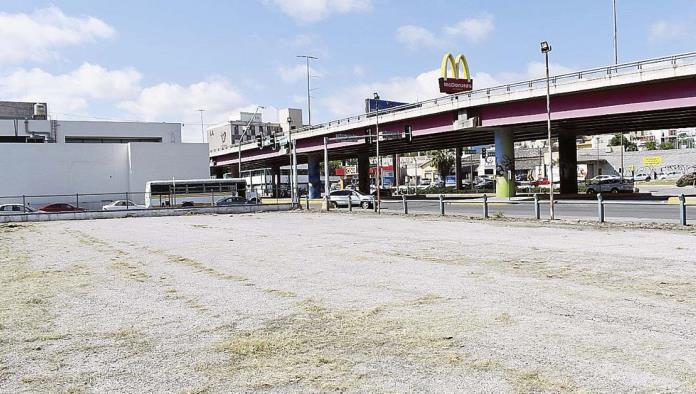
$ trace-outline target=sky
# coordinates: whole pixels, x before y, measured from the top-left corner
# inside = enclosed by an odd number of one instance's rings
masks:
[[[437,81],[442,55],[448,52],[466,55],[476,89],[540,77],[545,73],[539,43],[545,40],[551,42],[551,73],[556,74],[608,65],[614,62],[612,0],[426,0],[200,0],[196,1],[132,0],[1,0],[0,5],[0,100],[47,101],[50,117],[57,119],[153,121],[183,123],[183,141],[201,142],[199,109],[203,109],[205,127],[239,118],[239,111],[254,111],[257,105],[264,106],[264,121],[277,121],[277,108],[302,108],[307,123],[306,64],[297,55],[317,56],[311,64],[312,123],[324,122],[364,112],[364,99],[377,92],[382,99],[410,102],[439,96]],[[619,63],[696,51],[696,0],[617,0]]]

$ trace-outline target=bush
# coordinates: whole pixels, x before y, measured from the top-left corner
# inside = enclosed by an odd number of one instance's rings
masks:
[[[694,185],[696,181],[696,172],[693,173],[684,175],[677,180],[676,185],[679,187],[683,187],[687,186]]]

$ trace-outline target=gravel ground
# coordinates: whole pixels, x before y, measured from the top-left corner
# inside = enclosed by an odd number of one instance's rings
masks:
[[[391,392],[696,392],[696,232],[621,228],[598,228],[439,218],[289,212],[237,215],[138,218],[1,225],[0,239],[0,392],[318,392],[322,391]]]

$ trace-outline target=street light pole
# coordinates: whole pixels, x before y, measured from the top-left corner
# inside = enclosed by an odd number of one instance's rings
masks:
[[[545,41],[541,43],[541,50],[545,57],[546,78],[547,90],[546,98],[547,116],[547,140],[550,164],[549,162],[549,172],[550,190],[549,194],[550,208],[550,219],[555,220],[554,197],[553,170],[552,141],[551,126],[550,92],[550,85],[549,62],[548,54],[552,49],[548,42]]]
[[[381,178],[381,162],[379,146],[379,142],[380,138],[379,133],[379,122],[378,118],[379,114],[379,105],[377,102],[376,107],[376,114],[375,118],[376,122],[376,151],[377,161],[376,182],[377,212],[379,214],[381,214],[381,200],[380,196]],[[380,99],[378,93],[374,93],[374,98],[376,101]]]
[[[251,124],[253,120],[254,120],[260,109],[266,109],[262,106],[257,106],[255,111],[253,115],[249,120],[243,131],[238,143],[238,165],[239,165],[238,169],[240,179],[242,176],[242,167],[241,148],[243,140],[249,130]],[[230,126],[232,127],[232,123],[230,120]],[[231,128],[230,134],[233,132]]]
[[[201,112],[200,113],[201,126],[201,130],[202,142],[205,143],[205,135],[204,128],[203,115],[204,109],[198,109],[197,111]]]
[[[317,59],[319,58],[308,55],[298,55],[295,57],[301,58],[305,58],[306,62],[307,84],[307,96],[308,118],[308,125],[312,126],[311,125],[311,107],[310,84],[310,74],[309,61],[310,59],[315,60],[319,60]]]
[[[618,66],[618,46],[617,23],[616,0],[612,0],[613,25],[613,38],[614,60],[614,64]],[[621,179],[623,180],[625,171],[624,166],[624,153],[625,149],[624,144],[624,135],[622,131],[619,135],[620,135],[620,145],[621,153],[620,157],[621,161],[620,174]]]

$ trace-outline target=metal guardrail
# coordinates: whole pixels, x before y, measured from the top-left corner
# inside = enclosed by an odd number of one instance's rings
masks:
[[[436,105],[444,100],[456,100],[460,97],[470,99],[488,97],[539,88],[546,89],[546,78],[535,79],[453,94],[379,110],[365,114],[355,115],[314,125],[301,127],[293,131],[293,139],[303,138],[302,133],[322,128],[355,122],[379,115],[405,111]],[[550,80],[553,86],[565,85],[581,81],[585,81],[621,75],[626,75],[642,71],[646,69],[655,69],[674,68],[687,65],[696,65],[696,52],[688,52],[680,54],[600,67],[552,76]]]
[[[409,214],[409,201],[413,201],[422,202],[427,201],[433,204],[437,203],[439,216],[445,216],[447,212],[446,206],[457,205],[481,205],[481,217],[485,219],[490,218],[490,206],[493,204],[520,205],[533,205],[532,217],[537,220],[541,220],[541,204],[548,205],[548,200],[540,200],[538,194],[533,194],[534,201],[520,201],[490,202],[485,193],[482,199],[463,200],[451,201],[445,200],[443,194],[436,200],[409,200],[403,195],[401,201],[395,200],[385,200],[381,201],[381,205],[400,204],[402,214]],[[603,195],[599,193],[596,201],[570,201],[558,200],[554,202],[554,205],[593,205],[597,207],[596,216],[598,222],[602,223],[606,222],[606,207],[614,205],[637,206],[667,206],[663,203],[651,201],[633,201],[629,202],[621,201],[608,201],[604,200]],[[679,213],[678,217],[680,225],[684,226],[688,226],[686,196],[682,194],[679,197]]]
[[[39,212],[40,208],[50,204],[69,204],[76,210],[65,210],[59,212],[97,212],[104,211],[103,207],[115,201],[130,201],[136,205],[128,204],[115,210],[123,211],[134,210],[152,210],[182,208],[194,209],[216,207],[221,199],[235,196],[231,193],[210,191],[211,192],[179,194],[175,193],[163,195],[150,193],[151,206],[145,208],[144,204],[148,193],[144,192],[83,193],[0,196],[0,206],[7,205],[21,209],[8,211],[0,210],[0,215],[17,214],[42,214],[48,212]],[[245,205],[262,205],[281,204],[280,197],[261,197],[261,201],[253,201]],[[192,202],[191,206],[185,202]]]

